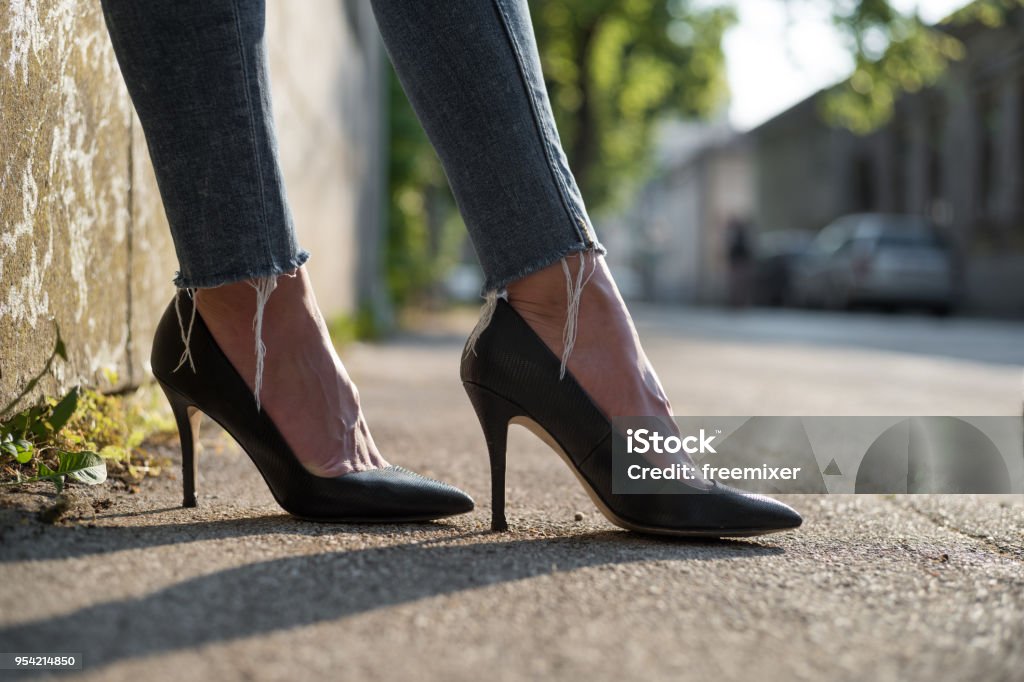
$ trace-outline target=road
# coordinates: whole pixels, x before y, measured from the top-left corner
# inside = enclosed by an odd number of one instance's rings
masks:
[[[213,428],[205,427],[200,508],[180,510],[178,482],[166,476],[148,481],[136,495],[88,490],[64,523],[47,527],[21,511],[41,505],[40,495],[7,495],[0,516],[0,640],[5,650],[72,651],[84,655],[84,670],[63,677],[97,680],[260,679],[420,679],[425,680],[618,679],[901,680],[1024,680],[1024,503],[1020,496],[791,496],[786,500],[805,514],[805,525],[795,532],[742,541],[686,542],[642,537],[617,530],[599,516],[562,462],[526,431],[513,431],[509,477],[510,533],[488,533],[487,469],[481,434],[457,379],[458,352],[470,319],[456,316],[380,345],[357,345],[344,351],[379,444],[392,461],[460,484],[477,498],[478,509],[470,515],[438,523],[364,528],[303,523],[282,515],[244,454]],[[1024,328],[1020,323],[798,313],[689,311],[642,308],[637,315],[640,332],[678,413],[717,415],[1020,415]]]

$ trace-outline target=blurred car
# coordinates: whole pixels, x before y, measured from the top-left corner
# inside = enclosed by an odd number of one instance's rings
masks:
[[[924,307],[938,314],[948,314],[955,306],[958,286],[952,251],[940,232],[926,219],[918,216],[877,214],[858,214],[841,217],[821,230],[797,264],[793,274],[793,295],[796,303],[840,309],[861,305],[877,305],[887,307]]]
[[[756,243],[754,253],[752,281],[752,292],[753,302],[757,305],[777,306],[785,304],[793,300],[792,287],[793,271],[807,250],[814,236],[812,232],[793,230],[774,230],[759,234]]]

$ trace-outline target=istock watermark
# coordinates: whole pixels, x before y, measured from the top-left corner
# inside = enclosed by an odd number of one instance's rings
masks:
[[[699,431],[699,435],[691,436],[680,436],[673,434],[665,435],[659,432],[646,428],[631,429],[626,430],[627,440],[627,447],[629,451],[641,454],[652,452],[673,454],[682,451],[688,454],[716,452],[711,443],[717,437],[714,435],[708,436],[703,428]]]
[[[622,417],[613,419],[613,493],[618,494],[701,494],[714,480],[746,491],[769,493],[1024,493],[1024,421],[1021,417],[935,416],[895,417],[674,417],[672,423],[649,417]]]

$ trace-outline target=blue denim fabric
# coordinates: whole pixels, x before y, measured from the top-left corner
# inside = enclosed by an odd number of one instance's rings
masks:
[[[309,254],[298,247],[278,162],[264,43],[264,3],[236,0],[108,0],[103,3],[104,14],[120,68],[144,130],[181,269],[174,280],[178,287],[206,287],[294,270],[307,260]]]
[[[278,165],[264,43],[264,2],[258,0],[103,0],[102,4],[117,58],[146,136],[180,264],[178,287],[206,287],[294,270],[309,257],[297,244]],[[526,0],[374,0],[373,7],[386,47],[409,99],[440,157],[485,274],[484,292],[492,292],[575,251],[592,250],[603,253],[563,152],[544,85]]]

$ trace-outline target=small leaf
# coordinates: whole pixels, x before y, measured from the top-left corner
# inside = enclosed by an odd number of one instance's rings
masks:
[[[38,468],[37,477],[33,479],[25,479],[20,482],[25,483],[40,480],[44,480],[48,479],[52,481],[56,488],[58,493],[62,491],[64,486],[64,476],[56,473],[45,464],[40,461]]]
[[[40,405],[31,409],[27,414],[26,431],[30,433],[40,440],[46,439],[51,433],[47,422],[43,417],[50,408],[44,405]]]
[[[58,451],[59,463],[57,473],[66,474],[76,481],[89,485],[94,485],[104,482],[107,477],[106,463],[97,453],[89,451],[74,452]]]
[[[36,422],[30,427],[29,432],[30,434],[38,439],[43,440],[48,439],[51,434],[48,426],[45,422],[39,421],[41,422]]]
[[[14,485],[44,480],[51,480],[59,493],[63,490],[66,475],[79,482],[89,485],[103,483],[107,477],[107,472],[105,463],[97,453],[88,451],[77,452],[57,451],[59,464],[55,471],[42,462],[39,463],[36,477],[7,482],[0,485]]]
[[[17,451],[15,457],[19,464],[27,464],[32,458],[35,448],[31,442],[21,439],[13,443]]]
[[[18,451],[14,444],[9,442],[6,442],[0,445],[0,450],[12,457],[18,458]]]
[[[12,433],[17,433],[23,435],[27,429],[28,425],[28,416],[24,413],[19,413],[12,418],[8,423],[8,427]]]
[[[79,392],[77,387],[70,390],[66,396],[54,407],[48,420],[47,420],[54,433],[58,432],[70,419],[77,407]]]

